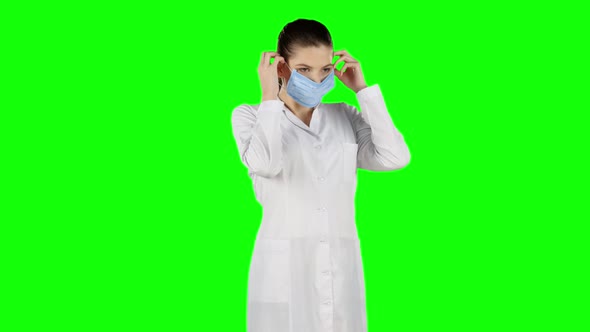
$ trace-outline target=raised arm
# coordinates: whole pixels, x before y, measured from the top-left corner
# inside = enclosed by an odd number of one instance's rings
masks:
[[[361,113],[353,106],[346,104],[353,128],[355,132],[358,146],[357,162],[358,168],[377,171],[383,171],[399,169],[404,167],[410,162],[410,153],[402,135],[395,126],[388,112],[379,86],[376,84],[371,86],[364,88],[356,93],[356,95],[361,109]]]
[[[235,108],[232,113],[232,124],[233,132],[243,164],[248,167],[249,171],[261,176],[270,177],[279,173],[282,168],[282,134],[280,123],[282,112],[283,102],[279,100],[265,100],[259,106],[257,111],[253,106],[245,105],[241,105]]]
[[[276,52],[262,52],[258,70],[262,92],[262,101],[257,108],[247,105],[240,105],[232,111],[232,120],[233,134],[238,147],[242,162],[247,166],[250,172],[261,176],[270,177],[279,173],[282,168],[282,134],[280,123],[284,103],[278,97],[279,90],[277,65],[285,59]],[[271,59],[275,59],[273,63],[269,63]]]

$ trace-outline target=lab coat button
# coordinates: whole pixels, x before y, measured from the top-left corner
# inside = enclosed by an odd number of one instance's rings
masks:
[[[328,210],[324,207],[321,207],[316,210],[319,212],[325,212]]]
[[[320,181],[324,181],[325,179],[323,176],[319,176],[318,179]]]
[[[330,300],[326,300],[325,302],[324,300],[324,304],[329,305],[331,304],[331,301]]]
[[[315,148],[317,149],[321,149],[321,145],[316,145]]]
[[[329,270],[325,270],[327,271],[323,271],[323,274],[327,276],[331,273],[330,272]]]

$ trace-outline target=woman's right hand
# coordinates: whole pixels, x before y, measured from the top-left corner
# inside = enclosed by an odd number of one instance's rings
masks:
[[[277,100],[279,91],[278,76],[278,72],[277,67],[279,62],[285,62],[284,58],[275,52],[263,52],[262,55],[261,61],[259,65],[258,70],[262,91],[262,101],[269,100]],[[274,61],[271,65],[270,60],[272,58],[274,58]]]

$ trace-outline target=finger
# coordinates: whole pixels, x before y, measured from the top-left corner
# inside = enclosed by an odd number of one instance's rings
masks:
[[[277,52],[263,52],[262,62],[261,65],[270,66],[270,58],[278,54]]]
[[[258,65],[263,66],[265,64],[265,60],[267,57],[267,52],[262,52],[260,62],[260,64]]]
[[[342,68],[341,71],[341,75],[345,73],[346,69],[350,66],[349,65],[347,62]]]
[[[350,55],[346,54],[342,54],[344,55],[340,55],[337,61],[343,59],[353,59]]]
[[[352,73],[356,72],[356,68],[359,68],[360,70],[360,64],[357,62],[353,63],[346,63],[343,69],[343,71],[346,66],[347,70],[349,68],[354,72]]]
[[[341,72],[344,73],[345,73],[347,69],[351,69],[354,73],[356,71],[356,67],[358,67],[358,63],[347,63],[342,67]]]
[[[350,54],[345,50],[342,50],[334,52],[335,57],[336,55],[341,56],[350,56]]]
[[[338,58],[334,64],[334,65],[339,62],[337,61],[340,60],[342,57],[341,51],[337,51],[339,52],[335,52],[333,56],[334,59],[334,57],[338,57]]]
[[[342,58],[340,58],[332,65],[335,67],[342,61],[346,60]]]
[[[277,66],[279,62],[283,62],[285,61],[283,57],[279,55],[275,56],[274,57],[274,63],[273,61],[272,65]]]
[[[353,63],[357,61],[352,58],[353,57],[348,56],[344,56],[340,58],[334,63],[334,66],[336,66],[339,62],[344,61],[348,63],[348,62],[352,62]]]
[[[275,66],[280,62],[282,58],[278,53],[274,52],[269,57],[269,62],[270,66]]]
[[[346,63],[340,70],[337,70],[335,67],[335,72],[336,76],[342,77],[343,74],[346,67]]]
[[[334,69],[335,71],[335,72],[336,75],[334,75],[340,79],[342,78],[342,71],[335,69]]]
[[[267,52],[267,60],[264,62],[268,65],[266,66],[271,66],[275,64],[276,62],[276,56],[278,56],[278,53],[276,52]],[[272,64],[271,62],[271,58],[272,59],[275,58],[275,62],[274,60]]]

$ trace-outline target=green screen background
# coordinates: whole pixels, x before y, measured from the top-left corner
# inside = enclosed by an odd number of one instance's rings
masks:
[[[352,2],[180,3],[169,1],[160,3],[29,3],[18,8],[2,5],[3,91],[0,105],[3,164],[0,242],[2,269],[0,331],[245,331],[247,271],[262,213],[231,134],[230,112],[239,104],[256,104],[262,100],[257,70],[262,51],[275,51],[278,34],[285,24],[300,17],[319,20],[331,31],[335,50],[346,49],[360,63],[368,85],[379,84],[392,119],[405,138],[412,156],[409,166],[394,172],[359,171],[356,210],[366,281],[369,331],[586,331],[588,327],[588,235],[587,141],[588,81],[582,9],[566,3],[437,2],[429,3]],[[344,101],[359,107],[354,93],[339,81],[323,102]]]

